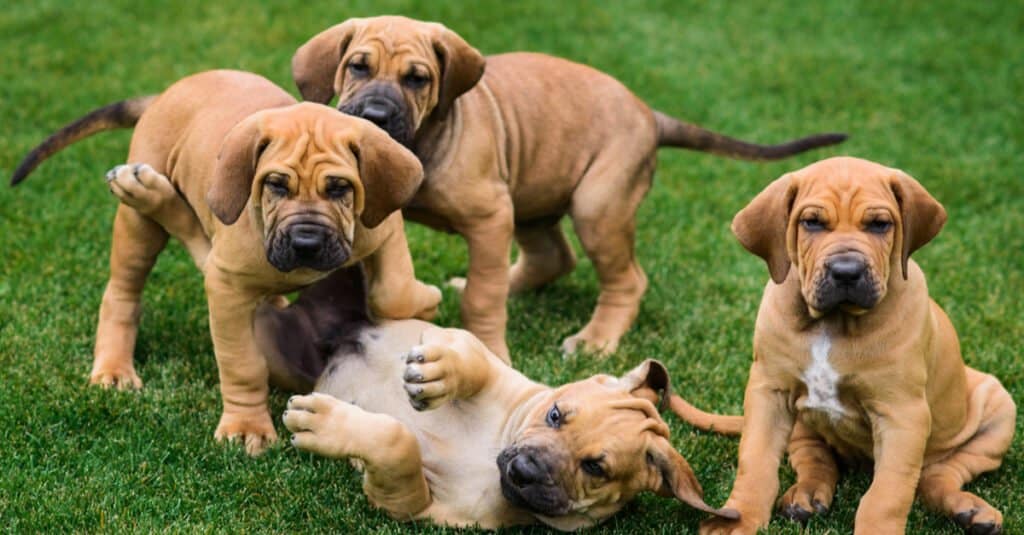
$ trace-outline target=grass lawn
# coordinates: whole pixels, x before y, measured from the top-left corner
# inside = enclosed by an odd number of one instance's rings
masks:
[[[767,271],[762,261],[744,252],[727,228],[732,215],[776,176],[831,154],[852,154],[902,168],[920,180],[947,207],[950,222],[936,240],[914,256],[928,275],[932,296],[946,309],[958,330],[967,363],[1000,377],[1019,403],[1024,406],[1024,158],[1024,60],[1021,55],[1024,9],[1019,2],[775,2],[768,4],[679,0],[591,3],[537,0],[518,2],[311,1],[301,2],[72,0],[14,0],[0,10],[0,125],[0,175],[8,177],[19,159],[53,129],[99,105],[139,94],[155,93],[185,75],[211,68],[239,68],[264,74],[294,92],[289,71],[290,54],[308,37],[347,17],[394,13],[443,22],[485,53],[521,50],[548,52],[595,66],[621,79],[653,107],[745,139],[775,141],[813,132],[843,130],[853,137],[843,146],[772,164],[737,162],[691,152],[662,150],[654,187],[638,216],[638,255],[651,281],[640,315],[618,353],[605,361],[561,359],[557,344],[585,323],[597,295],[595,271],[583,257],[575,272],[545,290],[511,300],[508,338],[515,363],[530,376],[554,385],[602,372],[621,373],[648,356],[667,363],[677,389],[702,407],[738,412],[750,360],[752,327]],[[103,184],[103,172],[126,157],[127,131],[94,137],[49,160],[19,189],[0,188],[0,429],[0,518],[6,531],[67,531],[392,532],[431,528],[396,523],[366,504],[357,474],[344,463],[323,461],[281,444],[256,460],[212,440],[221,407],[201,280],[180,245],[168,247],[151,277],[136,355],[145,388],[136,394],[86,388],[99,301],[106,278],[114,199]],[[725,501],[734,479],[737,440],[698,432],[669,416],[676,446],[690,459],[712,505]],[[616,533],[694,533],[701,515],[675,502],[645,495],[601,528]],[[1017,439],[1002,468],[969,486],[1005,513],[1007,533],[1024,532],[1024,432]],[[459,238],[408,226],[419,277],[436,284],[465,272],[467,251]],[[867,473],[844,473],[831,514],[808,524],[807,533],[849,533],[857,503],[871,481]],[[914,505],[908,533],[959,533],[953,522]],[[458,297],[447,290],[440,324],[458,325]],[[801,533],[799,526],[776,518],[768,532]],[[288,394],[273,393],[272,410],[279,415]],[[794,480],[788,467],[782,471],[783,490]]]

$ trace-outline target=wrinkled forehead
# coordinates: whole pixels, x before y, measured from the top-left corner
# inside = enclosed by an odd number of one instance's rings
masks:
[[[891,187],[891,181],[897,171],[871,162],[852,159],[831,159],[808,166],[796,173],[800,186],[794,204],[795,209],[810,205],[822,205],[827,208],[854,210],[865,208],[897,208],[896,200]]]
[[[361,53],[371,53],[383,58],[392,58],[399,59],[407,57],[430,58],[433,54],[432,36],[437,32],[436,24],[419,22],[399,17],[379,17],[365,21],[354,34],[352,41],[346,51],[346,57]]]
[[[279,162],[296,167],[312,166],[322,163],[328,163],[348,167],[356,167],[357,161],[350,148],[351,144],[358,144],[361,129],[354,119],[339,113],[327,107],[314,104],[304,103],[280,111],[268,113],[263,122],[262,127],[264,136],[269,142],[265,153]]]
[[[597,377],[563,386],[555,391],[552,402],[557,403],[564,416],[567,429],[571,429],[574,434],[583,437],[598,437],[604,435],[619,435],[637,438],[641,433],[648,432],[667,435],[667,427],[650,402],[638,398],[623,390],[602,382]]]

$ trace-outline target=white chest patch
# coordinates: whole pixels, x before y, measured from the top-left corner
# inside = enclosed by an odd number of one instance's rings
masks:
[[[823,333],[813,340],[811,347],[812,361],[803,374],[803,380],[808,390],[807,398],[804,405],[804,409],[819,410],[825,412],[834,421],[844,416],[846,412],[839,399],[838,390],[838,383],[840,376],[828,361],[831,348],[831,341],[827,334]]]

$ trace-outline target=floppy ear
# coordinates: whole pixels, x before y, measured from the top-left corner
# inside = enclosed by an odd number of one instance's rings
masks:
[[[291,62],[293,78],[303,99],[309,101],[327,104],[333,99],[337,92],[335,85],[338,67],[361,19],[350,19],[327,29],[316,35],[299,48],[294,55]]]
[[[433,38],[433,47],[438,57],[441,75],[438,102],[433,113],[436,118],[443,119],[447,114],[456,99],[476,85],[483,75],[485,67],[485,59],[480,53],[454,32],[438,24],[440,28]]]
[[[360,178],[364,193],[364,205],[360,218],[363,225],[368,228],[374,228],[393,212],[408,203],[419,187],[423,178],[423,169],[421,164],[413,153],[394,140],[384,131],[367,121],[363,121],[360,139],[351,142],[349,148],[357,159]]]
[[[739,519],[740,515],[736,510],[728,508],[715,509],[706,504],[703,499],[703,491],[690,466],[680,453],[673,448],[667,439],[663,437],[657,437],[648,451],[648,460],[660,475],[660,481],[655,484],[654,492],[662,496],[673,497],[697,509],[714,515],[733,520]]]
[[[790,212],[797,192],[796,181],[792,174],[786,174],[769,185],[735,216],[732,222],[731,229],[744,247],[750,252],[764,259],[767,263],[772,280],[777,284],[784,282],[790,269],[791,263],[787,246],[787,236]]]
[[[942,205],[925,190],[923,186],[912,177],[901,171],[897,171],[890,183],[900,209],[902,222],[901,255],[901,262],[903,278],[907,280],[908,272],[908,259],[912,253],[932,240],[940,231],[946,222],[947,216],[946,212]]]
[[[659,409],[663,409],[671,391],[669,375],[665,366],[657,360],[647,359],[638,366],[617,380],[617,385],[634,395],[648,400]]]
[[[262,135],[261,122],[262,114],[255,114],[235,125],[223,140],[216,162],[211,186],[206,195],[206,202],[216,217],[227,226],[236,222],[249,199],[257,163],[260,155],[269,141]]]

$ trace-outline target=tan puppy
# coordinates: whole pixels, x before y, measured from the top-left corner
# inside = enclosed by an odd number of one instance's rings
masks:
[[[658,146],[675,146],[746,159],[776,159],[844,140],[844,134],[819,135],[774,146],[762,146],[731,139],[653,111],[614,78],[588,67],[542,54],[516,53],[484,57],[457,35],[439,24],[391,16],[349,20],[318,34],[297,51],[292,62],[294,79],[305,99],[327,104],[337,94],[339,110],[372,120],[416,153],[425,167],[425,182],[403,214],[410,219],[464,236],[469,248],[469,267],[461,304],[462,323],[503,359],[508,355],[505,339],[507,293],[538,288],[573,270],[576,258],[558,223],[566,213],[572,218],[578,236],[599,277],[601,289],[594,315],[583,329],[563,342],[562,349],[613,352],[636,316],[648,282],[634,255],[634,216],[651,183]],[[508,267],[513,237],[521,251],[514,266]]]
[[[361,273],[355,268],[339,271],[304,292],[288,309],[262,308],[256,328],[264,354],[268,354],[275,381],[307,390],[316,381],[316,394],[292,398],[283,417],[297,447],[330,457],[355,459],[365,472],[364,489],[371,503],[401,520],[429,519],[437,524],[491,528],[540,522],[559,529],[571,530],[596,524],[618,511],[637,494],[647,490],[674,497],[702,510],[734,518],[735,511],[710,509],[701,499],[701,488],[687,462],[670,444],[668,428],[654,404],[669,389],[668,374],[660,363],[648,360],[622,378],[601,375],[554,389],[534,382],[508,366],[468,331],[438,328],[416,319],[372,324],[360,298]]]
[[[909,256],[937,235],[947,218],[944,209],[917,181],[901,171],[863,160],[845,157],[824,160],[776,180],[735,217],[732,230],[747,249],[766,260],[772,277],[765,290],[754,332],[754,358],[745,394],[743,419],[698,414],[692,421],[724,431],[742,431],[736,482],[726,506],[740,511],[740,519],[710,519],[701,526],[702,534],[753,533],[768,522],[779,490],[778,465],[786,447],[798,480],[781,498],[782,513],[802,521],[830,507],[838,475],[833,453],[845,459],[874,461],[874,478],[856,513],[856,534],[902,534],[915,492],[926,506],[954,517],[970,534],[1001,533],[1001,513],[961,487],[979,474],[997,468],[1011,443],[1016,417],[1015,403],[996,378],[963,365],[956,332],[942,309],[929,296],[923,273]]]
[[[136,125],[127,161],[138,164],[118,167],[108,177],[112,191],[123,200],[115,216],[110,278],[101,305],[91,383],[122,388],[142,387],[132,363],[144,281],[168,239],[167,227],[181,238],[204,274],[214,348],[220,374],[224,411],[214,436],[242,440],[250,453],[256,454],[277,437],[267,408],[268,368],[252,340],[253,311],[265,301],[314,283],[335,269],[366,259],[372,285],[371,296],[375,313],[389,318],[431,317],[440,300],[440,291],[416,282],[398,208],[410,198],[422,179],[422,168],[413,155],[368,121],[342,115],[319,104],[299,103],[263,77],[235,71],[210,71],[183,79],[158,96],[125,101],[100,109],[61,130],[32,152],[13,175],[15,185],[46,157],[75,141],[102,130]]]

